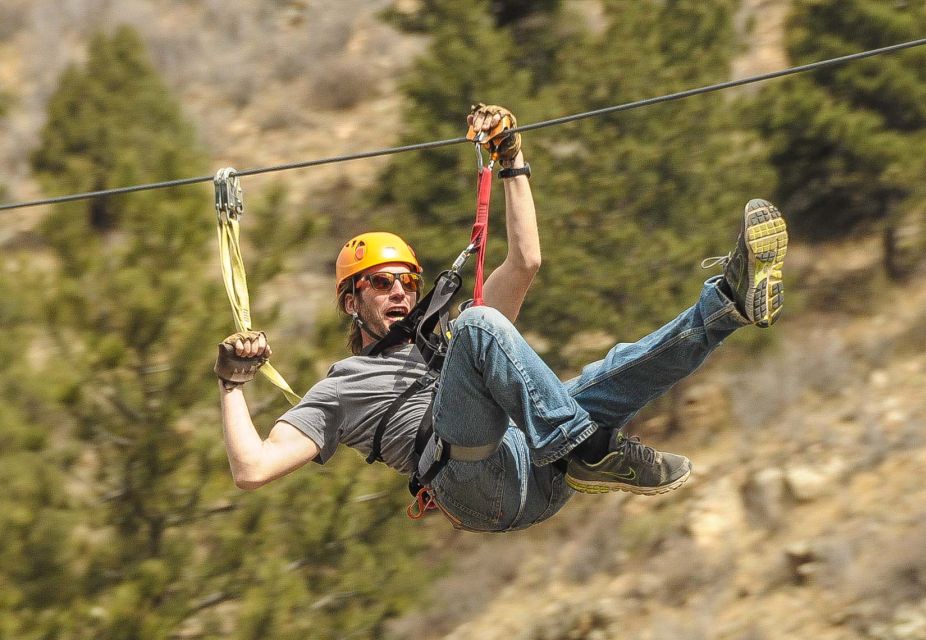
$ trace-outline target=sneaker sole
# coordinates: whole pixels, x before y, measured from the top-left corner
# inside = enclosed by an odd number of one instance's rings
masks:
[[[643,487],[616,482],[609,482],[578,480],[566,474],[565,478],[567,485],[578,492],[589,494],[602,494],[617,491],[622,491],[640,495],[657,495],[667,493],[681,487],[689,478],[691,474],[691,468],[684,475],[669,484],[656,487]]]
[[[745,207],[745,218],[746,242],[750,252],[752,280],[751,300],[747,300],[748,308],[751,308],[756,325],[762,327],[771,326],[777,319],[782,309],[784,288],[782,278],[783,261],[787,252],[788,236],[785,221],[776,207],[767,201],[759,199],[753,199]]]

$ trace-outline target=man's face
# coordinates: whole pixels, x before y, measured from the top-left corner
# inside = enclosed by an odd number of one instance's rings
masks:
[[[417,302],[418,293],[407,291],[398,277],[387,290],[375,289],[374,284],[381,286],[389,276],[381,277],[376,274],[406,274],[413,273],[405,263],[388,263],[373,267],[361,273],[356,283],[356,298],[349,296],[346,301],[346,310],[350,313],[356,311],[368,329],[381,336],[385,335],[393,324],[407,315]],[[363,343],[364,347],[376,340],[363,331]]]

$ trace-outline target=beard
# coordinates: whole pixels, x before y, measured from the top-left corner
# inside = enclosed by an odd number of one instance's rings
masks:
[[[362,323],[361,330],[377,339],[383,337],[388,331],[390,325],[385,316],[361,302],[357,307],[357,313],[359,318]]]
[[[405,318],[405,314],[399,315],[390,315],[386,312],[393,310],[397,307],[401,307],[406,312],[413,308],[418,299],[414,295],[406,296],[401,302],[397,297],[387,304],[382,304],[377,301],[372,302],[365,300],[361,294],[355,298],[357,315],[362,325],[361,331],[366,334],[376,339],[383,337],[388,333],[393,324]]]

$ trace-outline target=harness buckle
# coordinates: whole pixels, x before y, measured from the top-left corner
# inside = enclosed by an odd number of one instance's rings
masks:
[[[219,170],[214,176],[215,200],[215,205],[218,219],[222,222],[226,222],[231,219],[237,219],[244,213],[243,192],[239,177],[233,167],[227,167]]]

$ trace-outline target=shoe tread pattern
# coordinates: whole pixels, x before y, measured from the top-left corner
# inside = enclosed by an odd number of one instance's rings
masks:
[[[775,322],[783,305],[783,290],[782,273],[783,261],[787,251],[788,238],[786,224],[778,209],[770,203],[763,201],[760,207],[747,211],[746,228],[747,241],[756,261],[755,266],[753,306],[752,312],[758,326],[767,327]]]

